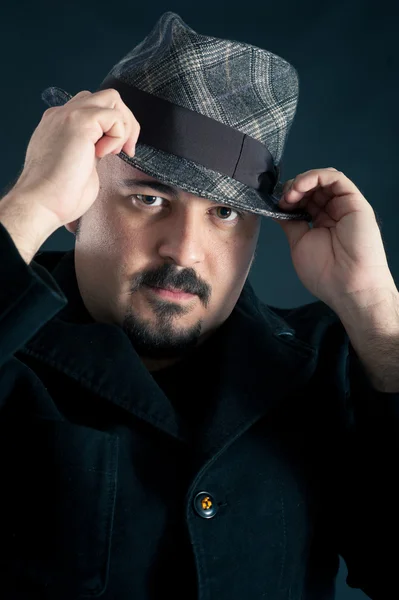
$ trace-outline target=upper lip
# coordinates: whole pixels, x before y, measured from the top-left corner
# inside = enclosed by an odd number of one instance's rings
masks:
[[[183,290],[175,288],[168,286],[154,286],[152,287],[156,287],[160,289],[165,289],[165,290],[177,293],[186,293],[191,294],[191,292],[186,292]]]

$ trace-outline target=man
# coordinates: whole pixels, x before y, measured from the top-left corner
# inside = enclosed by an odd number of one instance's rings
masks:
[[[129,152],[128,134],[98,163],[99,193],[84,213],[63,222],[77,236],[74,251],[38,253],[32,263],[19,248],[21,238],[6,210],[0,208],[0,246],[3,259],[0,271],[0,455],[3,489],[0,498],[0,587],[5,598],[77,599],[86,597],[158,599],[165,595],[203,600],[251,599],[332,600],[340,554],[348,564],[348,583],[375,599],[391,597],[395,593],[398,531],[396,480],[398,448],[398,293],[388,267],[373,209],[352,182],[335,168],[313,169],[280,186],[278,166],[297,103],[297,77],[293,67],[275,55],[244,44],[199,36],[172,13],[165,13],[147,38],[119,63],[103,83],[95,101],[109,102],[109,87],[117,90],[142,127],[135,153]],[[292,310],[266,306],[256,297],[247,279],[256,248],[261,215],[275,218],[287,235],[295,268],[304,285],[321,300]],[[56,87],[44,96],[56,110],[43,121],[42,132],[63,115],[82,115],[82,103]],[[93,147],[72,164],[77,178]],[[70,158],[56,152],[55,163]],[[110,143],[98,133],[95,143]],[[220,86],[222,74],[228,90]]]
[[[262,218],[255,214],[230,208],[163,184],[110,154],[100,162],[98,170],[102,186],[97,200],[81,221],[76,243],[75,260],[77,278],[84,303],[94,320],[121,325],[146,366],[152,371],[172,364],[208,338],[230,315],[239,297],[253,260]],[[162,289],[171,287],[185,293],[186,297],[163,293]],[[76,233],[77,221],[66,226],[69,231]]]

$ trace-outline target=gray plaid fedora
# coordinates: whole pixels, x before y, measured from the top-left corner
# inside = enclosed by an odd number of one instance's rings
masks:
[[[249,44],[202,35],[187,26],[178,14],[168,11],[161,16],[151,32],[112,68],[97,90],[115,88],[141,125],[134,158],[122,152],[118,156],[126,162],[156,179],[213,201],[246,211],[278,219],[312,221],[311,217],[307,212],[297,209],[287,212],[277,206],[284,188],[280,180],[282,154],[297,107],[299,86],[297,71],[289,62],[268,51]],[[59,87],[50,87],[42,92],[42,99],[50,106],[59,106],[69,101],[73,96]]]

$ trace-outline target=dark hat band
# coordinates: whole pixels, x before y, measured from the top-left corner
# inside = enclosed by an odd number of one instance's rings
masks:
[[[178,105],[132,86],[112,76],[108,76],[96,91],[111,88],[116,89],[141,126],[138,142],[198,163],[205,167],[230,177],[256,190],[269,194],[273,192],[279,176],[279,169],[274,163],[272,155],[266,147],[256,139],[205,115]]]

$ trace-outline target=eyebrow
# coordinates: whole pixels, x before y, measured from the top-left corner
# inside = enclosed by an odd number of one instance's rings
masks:
[[[178,188],[161,182],[156,180],[149,180],[130,178],[122,179],[117,181],[117,184],[128,187],[149,188],[158,192],[172,196],[176,201],[178,198]],[[243,215],[246,216],[247,211],[243,211]],[[227,203],[226,206],[230,206]]]
[[[129,178],[127,179],[121,179],[118,183],[127,187],[149,188],[158,192],[170,195],[176,199],[178,196],[178,189],[174,187],[164,183],[158,181]]]

